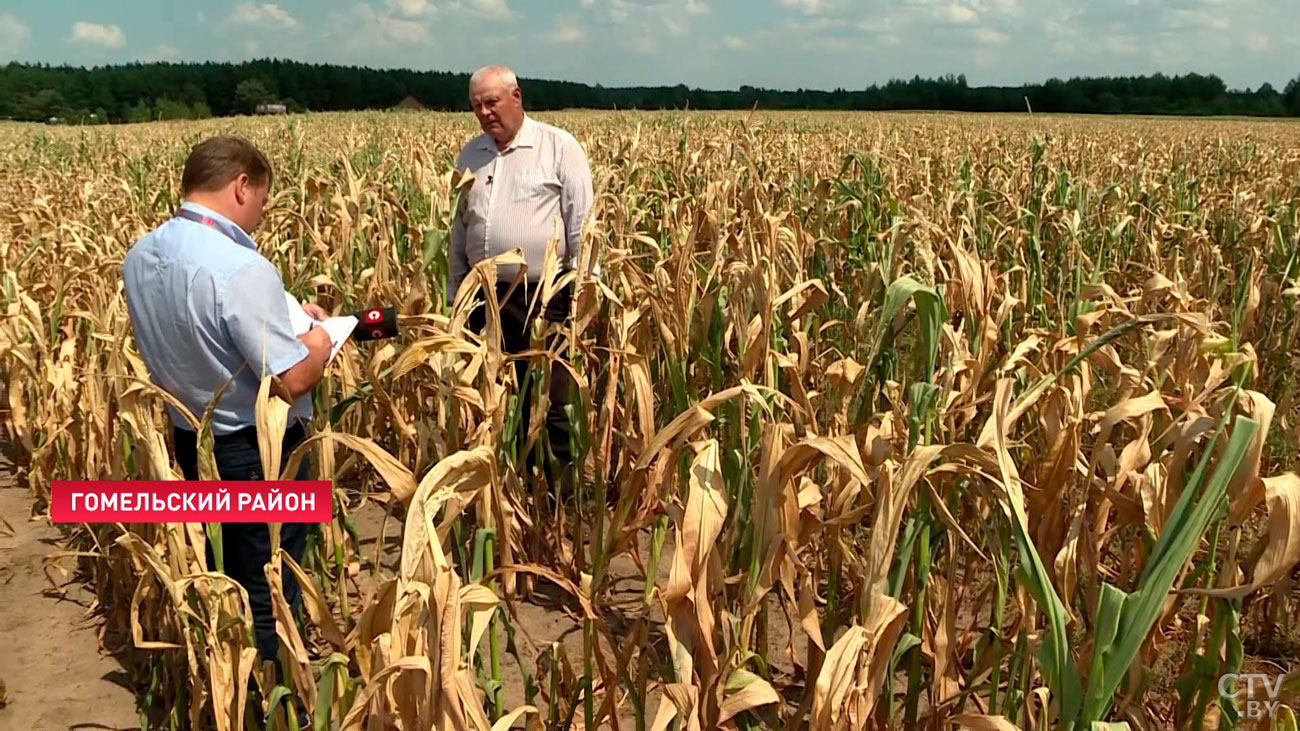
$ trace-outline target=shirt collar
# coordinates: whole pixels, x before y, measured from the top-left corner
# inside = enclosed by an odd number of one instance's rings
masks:
[[[224,234],[236,243],[257,252],[257,245],[252,239],[242,228],[226,217],[207,207],[191,201],[185,200],[180,207],[211,219],[214,225]]]
[[[502,154],[516,148],[530,148],[535,146],[538,134],[536,124],[529,116],[525,114],[520,128],[513,142],[503,150],[498,148],[495,140],[488,134],[484,133],[479,144],[479,148]]]

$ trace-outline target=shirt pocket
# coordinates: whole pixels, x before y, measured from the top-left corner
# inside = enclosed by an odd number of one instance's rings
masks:
[[[544,168],[527,168],[516,171],[511,182],[511,201],[519,203],[545,199],[553,190],[558,190],[558,182]]]

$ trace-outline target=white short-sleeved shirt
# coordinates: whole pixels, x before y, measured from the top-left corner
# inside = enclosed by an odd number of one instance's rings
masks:
[[[486,133],[471,140],[459,153],[455,169],[472,171],[475,178],[471,187],[462,194],[451,235],[447,300],[452,301],[463,279],[478,261],[521,248],[528,264],[528,282],[539,280],[548,243],[554,236],[556,218],[562,222],[562,236],[557,243],[561,267],[577,267],[581,229],[593,201],[592,179],[584,150],[572,134],[526,116],[515,139],[505,150],[499,150],[494,139]],[[514,267],[501,267],[497,275],[503,279],[513,279],[517,273]]]

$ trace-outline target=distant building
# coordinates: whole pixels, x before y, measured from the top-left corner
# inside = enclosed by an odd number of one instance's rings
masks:
[[[255,109],[256,113],[261,114],[284,114],[288,111],[284,104],[258,104]]]
[[[426,109],[424,105],[412,96],[408,95],[397,105],[398,108],[403,109],[421,110]]]

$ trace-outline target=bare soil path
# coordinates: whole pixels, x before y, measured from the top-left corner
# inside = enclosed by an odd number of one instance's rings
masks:
[[[15,484],[10,464],[0,458],[0,551],[0,681],[5,685],[0,707],[0,731],[134,731],[140,727],[133,694],[124,684],[126,676],[118,661],[99,650],[96,619],[88,614],[91,597],[77,582],[61,587],[66,596],[61,596],[44,572],[43,559],[57,548],[58,530],[45,519],[29,519],[32,502],[27,490]]]
[[[118,660],[100,650],[97,633],[102,623],[90,611],[93,596],[77,579],[56,585],[45,571],[45,558],[59,551],[59,529],[44,518],[31,519],[32,499],[26,488],[16,484],[11,466],[0,456],[0,684],[0,731],[141,731],[135,696],[126,683],[127,675]],[[540,587],[537,596],[512,603],[503,619],[515,630],[520,659],[506,651],[507,637],[503,627],[500,634],[505,707],[510,710],[534,699],[525,698],[525,673],[536,676],[557,643],[562,649],[571,673],[582,674],[583,624],[561,591]],[[644,580],[637,565],[624,554],[611,561],[608,578],[613,590],[601,612],[620,645],[639,623],[645,623],[647,650],[661,663],[667,661],[667,645],[657,599],[647,608],[643,603]],[[393,575],[400,560],[402,524],[376,503],[364,502],[353,511],[361,538],[367,571],[381,567],[384,575]],[[787,644],[791,638],[773,598],[770,646],[773,669],[788,679],[792,669]],[[642,709],[648,724],[663,700],[661,687],[651,682]],[[671,536],[666,540],[656,578],[666,582],[674,549]],[[617,713],[622,728],[635,727],[630,699],[624,698]],[[603,656],[616,663],[620,648],[601,641]],[[795,640],[797,657],[806,655],[806,643],[801,636]],[[642,556],[650,554],[647,537],[639,548]]]

